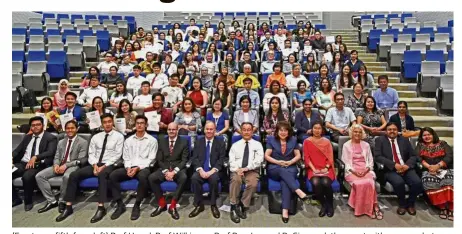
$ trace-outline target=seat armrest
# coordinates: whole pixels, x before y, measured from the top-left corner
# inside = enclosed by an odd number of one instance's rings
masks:
[[[344,170],[345,168],[345,163],[339,159],[335,159],[335,163],[337,164],[338,168],[339,169]]]
[[[118,159],[114,164],[115,169],[116,168],[120,168],[124,166],[124,162],[122,158]]]

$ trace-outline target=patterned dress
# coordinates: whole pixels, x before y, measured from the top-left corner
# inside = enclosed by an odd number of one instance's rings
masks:
[[[375,112],[367,112],[363,110],[359,112],[358,116],[361,116],[363,119],[362,124],[369,127],[379,127],[382,125],[381,118],[384,114],[382,110],[378,110]],[[375,142],[374,137],[376,136],[371,135],[369,131],[365,130],[367,134],[367,139],[363,139],[370,144],[372,150],[375,148]]]
[[[364,108],[364,105],[363,107],[365,96],[363,95],[362,94],[358,100],[354,95],[355,94],[350,94],[352,95],[349,95],[345,104],[345,106],[350,107],[355,114],[357,108]]]
[[[267,115],[265,115],[263,123],[264,130],[266,131],[266,130],[270,129],[272,130],[272,134],[270,135],[273,135],[276,129],[276,124],[277,126],[278,121],[282,121],[283,120],[278,120],[277,116],[273,115],[269,119]],[[283,111],[284,120],[287,121],[288,121],[289,116],[287,112]]]

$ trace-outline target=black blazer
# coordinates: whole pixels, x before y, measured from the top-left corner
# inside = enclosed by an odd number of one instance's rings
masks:
[[[406,129],[409,130],[413,131],[415,130],[415,126],[413,118],[409,115],[407,113],[405,117],[406,125]],[[393,115],[392,115],[389,120],[389,122],[391,122],[396,123],[396,124],[398,127],[398,131],[401,132],[402,132],[402,130],[401,121],[398,113]]]
[[[156,160],[161,170],[170,169],[174,170],[177,166],[181,170],[185,168],[188,158],[189,152],[189,148],[188,141],[178,136],[173,149],[173,155],[170,155],[169,147],[170,145],[169,139],[167,138],[160,139],[158,151],[156,156]]]
[[[295,126],[297,129],[297,135],[305,135],[308,130],[313,128],[312,127],[312,126],[315,122],[320,121],[322,122],[322,120],[318,112],[312,111],[310,118],[310,121],[308,121],[304,112],[305,111],[301,111],[297,113],[295,119]]]
[[[395,170],[395,164],[392,151],[391,144],[387,136],[381,136],[375,139],[375,146],[374,153],[376,162],[383,164],[387,168],[391,171]],[[409,140],[409,139],[405,138],[401,136],[398,136],[397,139],[399,150],[404,163],[411,169],[415,167],[417,160],[417,158]]]
[[[224,161],[226,157],[226,147],[224,141],[214,137],[211,150],[210,156],[210,160],[211,168],[215,168],[220,171],[222,169]],[[196,141],[195,146],[193,151],[192,162],[192,167],[194,171],[198,168],[203,166],[205,159],[206,139],[205,137]]]
[[[39,162],[43,160],[46,166],[52,166],[55,153],[57,149],[57,140],[56,136],[55,136],[50,133],[45,131],[39,145],[39,153],[37,156],[37,161]],[[12,154],[14,163],[20,163],[24,155],[28,145],[32,139],[32,134],[27,134],[13,152]]]

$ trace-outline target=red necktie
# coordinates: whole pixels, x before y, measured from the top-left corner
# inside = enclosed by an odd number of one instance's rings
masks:
[[[171,142],[169,150],[170,152],[170,156],[174,155],[173,154],[174,141],[169,141]]]
[[[397,152],[394,138],[392,141],[392,150],[393,156],[395,163],[399,164],[401,165]]]
[[[70,150],[71,144],[72,144],[72,140],[69,140],[68,143],[67,150],[66,148],[65,156],[61,163],[61,165],[65,164],[67,161]]]

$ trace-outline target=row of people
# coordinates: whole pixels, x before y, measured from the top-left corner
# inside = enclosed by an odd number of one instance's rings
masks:
[[[72,204],[76,202],[76,194],[80,181],[92,177],[98,177],[98,208],[90,222],[99,222],[106,214],[105,203],[109,201],[108,190],[112,190],[112,199],[118,205],[110,219],[118,219],[126,210],[121,195],[120,183],[135,178],[139,181],[136,200],[130,219],[135,220],[140,216],[140,205],[150,189],[154,194],[159,205],[150,216],[155,217],[167,210],[167,204],[160,185],[163,181],[174,181],[178,185],[171,201],[168,210],[173,219],[180,219],[176,206],[184,190],[188,158],[190,150],[187,140],[178,136],[179,125],[175,123],[168,124],[168,137],[157,140],[146,132],[148,121],[146,117],[140,115],[136,117],[136,133],[125,140],[122,134],[114,130],[114,123],[112,114],[106,114],[101,117],[104,131],[93,136],[89,143],[77,133],[78,124],[74,120],[66,123],[66,137],[58,142],[56,137],[44,131],[43,118],[35,117],[30,119],[32,134],[26,136],[13,152],[13,179],[20,177],[23,182],[25,210],[30,211],[33,206],[33,190],[36,183],[48,202],[39,212],[40,214],[58,206],[61,214],[55,220],[59,222],[73,214]],[[350,140],[344,144],[341,159],[345,165],[345,179],[352,187],[348,204],[354,209],[356,216],[367,215],[372,218],[383,219],[383,215],[378,205],[375,184],[374,161],[384,165],[386,181],[392,185],[399,200],[398,214],[403,215],[407,212],[412,215],[416,215],[415,204],[416,197],[424,190],[432,203],[442,210],[439,217],[453,219],[453,161],[452,150],[445,141],[440,141],[432,128],[424,128],[419,135],[418,144],[414,150],[409,140],[399,135],[397,124],[391,122],[386,125],[386,135],[377,138],[373,157],[368,142],[361,141],[367,136],[361,125],[355,124],[349,129]],[[211,210],[214,217],[219,219],[220,213],[216,205],[219,181],[226,178],[220,178],[219,173],[226,167],[224,163],[229,161],[230,185],[231,220],[236,223],[246,218],[252,195],[256,192],[259,179],[258,168],[262,167],[263,160],[267,161],[268,178],[281,182],[282,192],[282,222],[288,223],[291,194],[295,193],[304,202],[308,203],[308,198],[296,182],[298,170],[296,164],[301,158],[300,149],[289,123],[283,120],[277,124],[274,138],[268,140],[265,153],[261,142],[252,139],[253,125],[247,122],[242,124],[242,139],[232,145],[227,155],[223,140],[215,136],[216,124],[209,120],[205,127],[205,137],[195,144],[190,162],[194,173],[191,178],[194,189],[194,209],[188,216],[195,217],[204,210],[202,184],[208,182],[211,193]],[[320,217],[334,215],[332,183],[335,179],[333,150],[330,141],[323,137],[324,130],[321,121],[313,124],[313,135],[303,142],[303,160],[316,197],[321,203]],[[58,200],[51,190],[50,179],[60,175],[63,179]],[[428,171],[423,172],[422,180],[417,174],[415,168],[419,160]],[[13,207],[23,202],[13,187]],[[409,185],[409,198],[405,198],[405,184]],[[245,180],[246,187],[240,199],[241,186]]]

